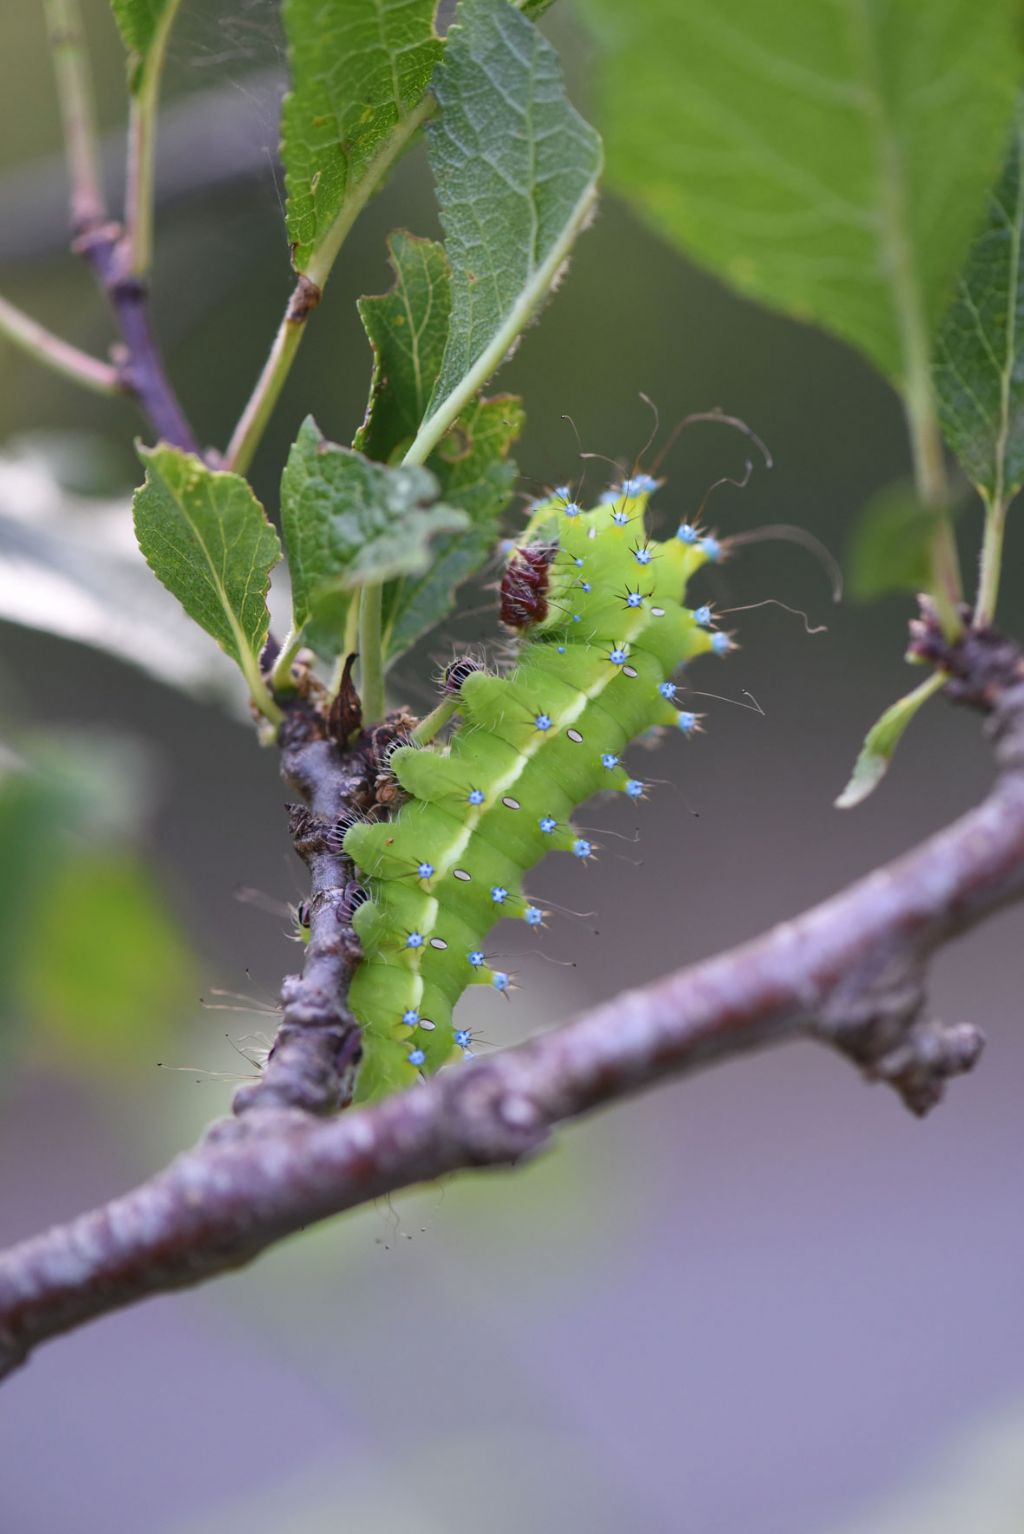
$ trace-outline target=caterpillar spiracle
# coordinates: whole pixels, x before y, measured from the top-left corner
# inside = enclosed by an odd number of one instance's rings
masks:
[[[524,891],[524,877],[548,852],[561,851],[584,861],[593,855],[592,842],[572,823],[575,810],[594,794],[610,788],[640,800],[646,788],[623,764],[624,751],[636,737],[657,726],[674,726],[689,734],[699,727],[696,714],[677,706],[675,672],[693,656],[730,650],[730,636],[713,628],[710,608],[684,606],[687,582],[700,567],[721,557],[719,540],[685,521],[666,541],[651,541],[645,530],[645,512],[656,481],[640,474],[607,492],[595,509],[584,510],[565,486],[534,508],[529,525],[509,554],[502,584],[502,619],[521,634],[513,668],[502,676],[467,663],[447,678],[461,721],[446,743],[396,748],[389,767],[407,797],[391,820],[352,825],[343,843],[370,895],[353,916],[364,954],[351,981],[350,1005],[363,1030],[364,1053],[357,1093],[364,1100],[404,1087],[445,1064],[470,1038],[453,1024],[453,1009],[468,985],[485,985],[507,992],[511,980],[487,958],[486,939],[500,918],[514,917],[536,927],[546,915]]]

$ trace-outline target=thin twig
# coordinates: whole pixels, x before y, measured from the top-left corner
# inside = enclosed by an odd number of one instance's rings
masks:
[[[117,369],[110,364],[94,357],[56,335],[0,295],[0,332],[25,353],[54,371],[95,392],[107,395],[124,393],[124,385]]]
[[[93,91],[78,0],[45,0],[45,11],[62,119],[69,179],[72,226],[76,233],[103,223],[107,216],[94,107]]]
[[[0,1372],[11,1372],[39,1343],[142,1298],[193,1284],[243,1264],[282,1237],[321,1219],[462,1168],[511,1165],[544,1146],[554,1125],[716,1060],[798,1036],[817,1038],[849,1056],[870,1078],[889,1081],[914,1111],[923,1112],[940,1098],[946,1079],[973,1066],[983,1041],[971,1024],[944,1025],[924,1015],[926,966],[938,948],[1024,893],[1024,664],[1018,650],[989,631],[949,648],[929,615],[915,630],[919,647],[939,650],[955,697],[988,711],[1001,772],[985,802],[911,852],[810,911],[734,950],[622,996],[523,1046],[456,1068],[373,1107],[326,1119],[292,1106],[217,1124],[201,1144],[132,1192],[12,1249],[0,1259]]]
[[[111,305],[122,337],[123,353],[118,362],[118,372],[124,388],[135,400],[161,440],[190,453],[199,453],[197,441],[166,373],[161,352],[152,329],[147,284],[124,271],[120,225],[107,224],[77,236],[72,249],[90,263]]]
[[[72,249],[90,263],[112,307],[124,347],[114,362],[122,390],[134,398],[161,439],[186,451],[199,452],[196,440],[166,373],[150,322],[147,286],[130,268],[132,254],[120,225],[109,220],[100,177],[90,75],[76,0],[47,0],[46,12],[63,123],[71,188]]]

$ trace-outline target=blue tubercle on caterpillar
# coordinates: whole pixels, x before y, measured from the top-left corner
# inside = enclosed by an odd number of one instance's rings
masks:
[[[501,620],[520,635],[514,666],[505,676],[494,675],[475,662],[458,662],[444,671],[444,692],[457,699],[460,722],[446,743],[398,746],[388,766],[406,796],[392,819],[352,825],[343,842],[370,894],[352,918],[365,954],[352,979],[349,1003],[363,1030],[364,1058],[356,1094],[364,1100],[407,1086],[468,1048],[469,1031],[452,1026],[453,1008],[468,985],[483,984],[507,996],[514,982],[487,957],[487,936],[503,916],[539,929],[547,914],[523,892],[526,873],[554,849],[589,863],[598,848],[573,822],[574,811],[596,792],[610,788],[640,802],[648,785],[628,773],[622,759],[631,741],[662,725],[676,725],[686,737],[700,730],[698,715],[676,707],[676,670],[695,655],[726,652],[734,646],[706,604],[691,611],[682,604],[687,582],[699,568],[722,557],[719,540],[687,522],[663,542],[649,539],[643,526],[648,497],[658,482],[641,473],[622,482],[592,510],[584,511],[567,485],[533,506],[525,535],[508,547],[501,594]]]

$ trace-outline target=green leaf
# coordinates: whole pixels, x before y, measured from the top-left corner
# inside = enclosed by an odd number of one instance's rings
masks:
[[[306,625],[307,640],[327,658],[340,653],[344,640],[343,628],[351,593],[358,588],[426,570],[432,559],[431,540],[440,534],[462,532],[468,525],[467,513],[438,502],[439,482],[424,468],[375,464],[355,450],[334,444],[323,437],[312,418],[306,419],[292,448],[282,479],[282,523],[288,549],[296,629]]]
[[[594,206],[601,156],[600,139],[566,98],[557,56],[533,24],[506,0],[461,0],[433,86],[441,112],[429,127],[430,151],[451,274],[451,325],[445,352],[426,416],[408,457],[421,463],[498,366],[547,294]]]
[[[888,769],[893,755],[905,730],[924,703],[944,685],[948,678],[938,671],[910,693],[892,705],[883,713],[867,735],[847,786],[835,802],[837,808],[852,808],[864,801],[876,788]]]
[[[107,1070],[130,1063],[142,1052],[149,1051],[195,993],[196,977],[192,956],[171,918],[146,866],[130,853],[103,851],[74,856],[63,865],[46,889],[41,921],[36,922],[24,956],[23,989],[26,1006],[38,1027],[61,1051]]]
[[[130,51],[143,56],[154,40],[164,12],[168,9],[169,0],[111,0],[112,11],[126,48]]]
[[[523,413],[518,399],[507,396],[471,403],[426,463],[440,484],[443,502],[466,511],[471,525],[436,542],[432,560],[420,575],[389,584],[383,595],[384,657],[392,660],[453,609],[455,588],[483,564],[494,548],[500,515],[510,498],[517,471],[508,453],[522,429]],[[417,431],[441,365],[448,330],[449,285],[447,261],[441,245],[400,232],[389,239],[389,258],[395,274],[394,287],[384,295],[362,299],[358,307],[374,351],[374,372],[365,420],[354,445],[380,460],[395,460]]]
[[[115,20],[130,56],[129,82],[133,92],[138,92],[148,58],[155,51],[162,53],[168,31],[181,0],[110,0]]]
[[[1000,161],[1020,70],[1017,0],[734,0],[727,7],[700,0],[582,0],[606,47],[599,78],[611,182],[657,230],[743,293],[844,337],[898,383],[921,368]]]
[[[397,230],[388,237],[388,257],[395,281],[388,293],[359,299],[358,309],[375,357],[366,417],[353,443],[356,448],[377,461],[388,462],[414,438],[426,411],[441,365],[449,327],[450,287],[447,258],[442,244]]]
[[[467,511],[475,527],[488,521],[496,531],[497,517],[508,501],[517,475],[517,467],[508,457],[511,447],[521,433],[525,422],[525,414],[520,399],[512,395],[499,395],[475,401],[464,413],[427,463],[440,482],[445,501]]]
[[[437,0],[284,0],[283,19],[288,42],[293,87],[282,106],[282,151],[287,191],[287,226],[296,268],[322,285],[343,236],[381,175],[421,125],[430,106],[425,93],[442,47],[432,24]]]
[[[990,199],[987,215],[959,278],[953,303],[937,338],[935,374],[940,420],[946,439],[978,489],[998,505],[1006,506],[1024,482],[1024,285],[1022,281],[1022,234],[1024,230],[1024,107],[1019,103],[1005,167]]]
[[[199,459],[162,444],[154,449],[139,449],[147,477],[133,498],[135,528],[140,548],[154,574],[201,627],[207,631],[240,666],[255,696],[261,688],[258,659],[270,626],[267,599],[270,571],[282,555],[279,539],[247,482],[240,475],[208,469]]]
[[[847,558],[848,582],[851,595],[858,600],[867,601],[895,591],[927,591],[931,577],[930,553],[935,525],[934,514],[922,506],[910,481],[899,481],[885,487],[870,498],[861,511],[854,528]]]
[[[500,396],[476,402],[464,412],[427,464],[441,484],[444,502],[467,512],[471,525],[463,532],[440,540],[428,568],[417,578],[408,578],[385,588],[383,606],[385,658],[391,662],[453,610],[455,589],[483,565],[494,551],[500,517],[511,496],[518,470],[508,454],[521,432],[525,417],[519,400],[513,396]]]

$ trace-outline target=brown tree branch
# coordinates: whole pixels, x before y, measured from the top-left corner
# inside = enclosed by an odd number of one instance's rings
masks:
[[[357,817],[385,818],[395,782],[386,765],[391,747],[406,736],[412,719],[400,711],[369,732],[363,732],[361,704],[351,678],[356,655],[347,656],[341,682],[333,701],[300,661],[291,668],[296,691],[280,699],[286,715],[279,732],[282,777],[301,802],[287,805],[294,847],[311,872],[310,894],[299,910],[300,925],[309,929],[302,974],[286,976],[282,988],[282,1019],[261,1077],[237,1091],[232,1107],[239,1120],[256,1110],[321,1115],[335,1112],[351,1103],[361,1051],[360,1029],[347,1006],[349,980],[362,951],[352,921],[356,906],[367,897],[343,848],[344,835]],[[272,672],[277,659],[277,644],[271,640],[263,657],[264,670]],[[237,1132],[238,1122],[227,1120],[212,1131],[220,1139]]]
[[[818,1038],[848,1055],[870,1078],[890,1081],[914,1111],[924,1112],[939,1099],[946,1079],[971,1067],[981,1049],[981,1036],[970,1024],[944,1025],[924,1015],[926,965],[936,949],[1024,893],[1024,668],[1018,650],[991,633],[970,635],[949,652],[928,621],[917,633],[918,648],[948,667],[954,696],[988,711],[1000,775],[984,803],[904,856],[815,908],[739,948],[614,999],[559,1029],[521,1046],[452,1070],[370,1108],[325,1119],[296,1106],[286,1090],[267,1113],[248,1112],[214,1127],[201,1144],[132,1192],[10,1250],[0,1261],[0,1374],[13,1370],[42,1341],[147,1296],[190,1285],[240,1265],[292,1231],[380,1196],[468,1167],[510,1165],[544,1145],[554,1125],[721,1058],[797,1036]],[[331,778],[338,768],[322,747],[319,761]]]
[[[167,375],[150,319],[148,283],[126,270],[123,231],[118,223],[105,222],[78,229],[71,248],[90,263],[107,297],[120,333],[122,345],[114,350],[114,362],[122,389],[134,400],[155,431],[158,438],[187,452],[199,453],[197,441]]]
[[[365,813],[373,803],[374,763],[367,747],[346,751],[330,736],[328,722],[302,700],[295,700],[281,729],[282,777],[303,802],[287,806],[293,843],[311,872],[310,895],[300,912],[301,924],[310,930],[301,975],[286,976],[282,989],[282,1018],[267,1063],[259,1079],[236,1092],[233,1108],[239,1118],[258,1110],[296,1109],[305,1114],[329,1114],[349,1104],[361,1051],[359,1030],[346,1005],[349,976],[361,953],[351,923],[357,887],[354,868],[342,851],[342,840],[356,813]]]

